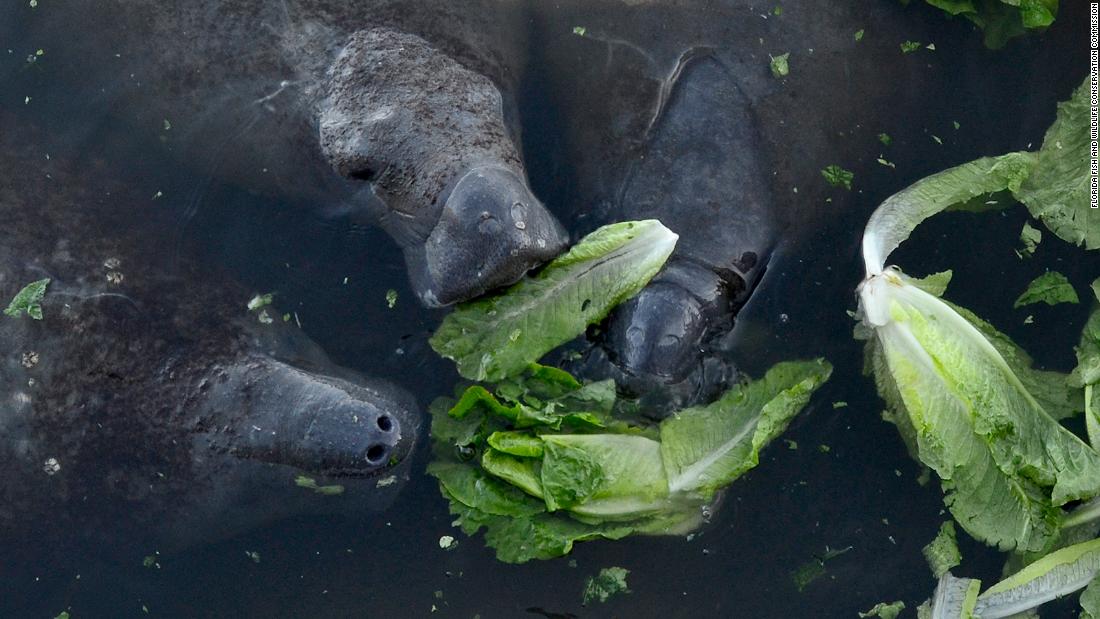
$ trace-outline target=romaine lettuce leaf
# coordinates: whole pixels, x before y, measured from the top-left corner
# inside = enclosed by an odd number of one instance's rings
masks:
[[[864,260],[869,275],[881,274],[890,253],[906,240],[915,228],[926,219],[955,205],[983,195],[995,193],[1008,188],[1016,191],[1027,178],[1035,164],[1035,154],[1016,152],[996,157],[985,157],[938,173],[920,180],[890,197],[880,205],[872,215],[866,227],[862,243]]]
[[[978,598],[975,608],[976,615],[985,619],[995,619],[1012,616],[1036,607],[1048,601],[1061,597],[1088,585],[1100,571],[1100,540],[1093,540],[1054,551],[986,590]]]
[[[1081,613],[1079,619],[1100,619],[1100,576],[1093,579],[1082,593],[1080,599]]]
[[[974,611],[979,593],[981,584],[979,580],[964,578],[957,578],[948,572],[940,578],[932,600],[931,611],[931,619],[972,619],[976,617]]]
[[[1041,550],[1055,535],[1061,514],[1056,506],[1100,494],[1100,455],[1059,425],[1030,393],[995,346],[977,328],[945,302],[906,282],[895,269],[865,280],[860,289],[860,312],[866,326],[873,331],[882,354],[876,377],[891,387],[879,391],[897,411],[905,411],[914,429],[920,460],[937,472],[945,488],[947,505],[963,528],[976,538],[1005,549]]]
[[[668,476],[670,489],[674,492],[698,492],[707,497],[758,464],[760,450],[783,431],[789,422],[807,403],[811,394],[830,377],[831,366],[822,359],[809,362],[788,362],[778,364],[769,370],[761,380],[731,388],[717,401],[707,406],[686,409],[664,420],[661,425],[661,453]]]
[[[527,277],[503,292],[460,305],[446,317],[429,342],[438,354],[455,361],[459,374],[470,380],[500,381],[520,373],[552,349],[582,334],[588,325],[599,322],[618,304],[639,292],[660,269],[671,253],[678,237],[655,219],[607,225],[588,235],[566,253],[553,260],[535,275]]]
[[[1019,189],[1014,191],[1015,197],[1027,206],[1032,215],[1041,221],[1056,235],[1068,242],[1090,249],[1100,248],[1100,210],[1089,208],[1089,89],[1087,79],[1076,89],[1069,100],[1059,104],[1056,119],[1046,134],[1033,171]]]
[[[430,408],[434,457],[427,471],[437,478],[457,525],[470,535],[485,527],[487,544],[495,548],[501,561],[518,562],[567,554],[575,542],[598,538],[616,539],[631,534],[683,534],[697,527],[715,493],[758,462],[759,451],[781,431],[831,373],[831,366],[822,360],[778,364],[762,380],[736,386],[711,406],[684,410],[655,429],[605,416],[614,405],[614,385],[599,383],[585,385],[558,377],[551,388],[541,381],[547,370],[534,368],[503,385],[507,395],[474,385],[454,400],[437,400]],[[566,426],[562,421],[576,415],[571,406],[598,408],[602,426]],[[679,486],[670,487],[670,475],[675,476]],[[534,393],[554,396],[543,400]]]

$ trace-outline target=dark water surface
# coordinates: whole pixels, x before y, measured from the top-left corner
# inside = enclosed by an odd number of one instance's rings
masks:
[[[401,617],[851,617],[881,601],[904,600],[912,609],[935,587],[920,552],[946,517],[937,484],[917,485],[918,470],[893,427],[879,419],[882,404],[861,371],[862,357],[845,310],[855,309],[854,289],[863,272],[857,249],[865,217],[882,199],[928,173],[977,157],[1038,145],[1059,99],[1064,99],[1086,73],[1083,3],[1068,2],[1052,30],[1009,45],[1000,60],[1017,57],[1022,67],[1036,50],[1059,49],[1064,62],[1007,82],[999,105],[992,110],[957,101],[957,114],[932,127],[913,127],[905,117],[878,129],[900,137],[886,155],[898,168],[864,166],[853,193],[834,192],[835,201],[804,204],[818,225],[782,243],[729,341],[730,355],[754,377],[779,359],[822,355],[835,364],[834,376],[782,438],[797,442],[797,450],[778,440],[764,453],[760,465],[729,488],[713,521],[689,540],[676,537],[581,543],[568,558],[516,566],[498,563],[479,537],[467,538],[455,529],[434,480],[423,475],[428,450],[421,448],[412,465],[412,480],[388,510],[355,517],[302,517],[159,559],[159,568],[143,568],[141,556],[107,561],[78,547],[62,550],[63,560],[0,570],[0,617],[53,617],[67,608],[73,617]],[[338,217],[326,218],[226,184],[209,174],[217,156],[184,168],[169,157],[176,129],[140,135],[90,100],[88,117],[73,117],[80,108],[42,67],[62,41],[27,41],[20,22],[0,24],[0,106],[7,121],[37,125],[54,137],[54,157],[103,153],[132,174],[139,192],[163,192],[164,207],[180,212],[179,242],[194,244],[256,291],[279,290],[282,309],[298,313],[303,329],[340,364],[395,381],[414,392],[422,406],[452,389],[458,375],[429,349],[426,340],[445,312],[421,309],[408,287],[399,249],[382,232]],[[1028,282],[1047,268],[1065,272],[1085,300],[1089,282],[1100,273],[1100,262],[1046,233],[1034,259],[1022,262],[1013,252],[1026,212],[1020,206],[1000,213],[944,215],[923,225],[892,259],[916,275],[954,268],[948,297],[991,321],[1028,350],[1043,367],[1068,371],[1089,304],[1010,308]],[[553,131],[527,128],[524,138],[533,185],[549,204],[572,199],[563,162],[553,156]],[[584,579],[611,565],[628,568],[631,593],[590,608],[580,605]],[[958,573],[994,580],[999,573],[1002,556],[962,538],[964,564]],[[851,549],[828,562],[825,575],[798,591],[791,573],[829,549]],[[961,63],[983,63],[993,52],[951,56],[942,47],[932,62],[949,74]],[[520,112],[547,116],[536,85],[521,98]],[[1069,602],[1043,611],[1043,617],[1076,617]],[[437,544],[442,535],[455,535],[459,547],[445,552]],[[944,21],[945,38],[958,37],[960,24]],[[40,163],[28,160],[26,169],[2,174],[38,174]],[[386,308],[385,293],[397,290],[397,308]],[[36,550],[36,539],[23,539],[22,555]],[[39,0],[38,10],[51,10],[51,0]],[[1,14],[32,20],[27,11]],[[46,54],[29,63],[38,47]]]

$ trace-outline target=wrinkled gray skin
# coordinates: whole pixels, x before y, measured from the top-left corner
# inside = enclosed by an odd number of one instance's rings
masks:
[[[513,281],[565,249],[565,232],[529,189],[524,166],[515,144],[514,101],[500,93],[511,92],[524,63],[525,8],[486,0],[440,3],[428,0],[355,2],[239,0],[222,2],[132,0],[86,1],[40,12],[34,21],[42,26],[41,40],[59,40],[57,67],[79,91],[106,95],[111,110],[171,119],[178,130],[193,137],[182,153],[217,158],[215,174],[259,191],[309,201],[316,208],[340,207],[383,226],[404,250],[412,287],[426,306],[441,306],[468,299]],[[116,67],[102,64],[104,49],[118,54]]]
[[[901,149],[939,169],[946,165],[927,132],[948,132],[959,100],[999,103],[1006,81],[1027,83],[1025,67],[996,67],[996,57],[980,47],[980,35],[962,21],[945,28],[942,14],[930,7],[869,0],[805,2],[784,6],[782,16],[772,14],[773,5],[745,1],[697,2],[666,0],[611,2],[564,0],[537,14],[534,64],[544,68],[539,82],[565,134],[553,140],[561,154],[541,167],[570,169],[560,200],[571,208],[559,214],[571,229],[585,230],[615,220],[656,217],[681,236],[667,268],[639,295],[612,315],[604,350],[596,349],[582,366],[598,374],[610,374],[638,395],[653,394],[655,404],[674,407],[711,398],[736,374],[727,359],[784,358],[770,350],[728,349],[735,316],[765,276],[770,258],[785,245],[823,243],[856,245],[859,227],[842,238],[811,238],[848,211],[871,208],[877,203],[858,193],[872,175],[897,174],[895,191],[921,171],[884,169],[875,159],[883,152],[889,159]],[[833,163],[855,172],[855,192],[830,187],[819,172]],[[897,44],[905,40],[934,41],[940,51],[902,55]],[[778,79],[769,69],[770,56],[790,52],[790,76]],[[887,149],[876,137],[882,131],[894,135],[895,150]],[[983,135],[983,128],[970,125],[971,135]],[[862,28],[867,34],[858,42],[853,34]],[[581,36],[564,25],[583,26]]]
[[[412,285],[425,305],[448,304],[512,281],[563,248],[561,228],[530,190],[523,159],[538,161],[555,196],[549,210],[581,232],[612,221],[656,216],[681,236],[671,263],[653,284],[612,318],[603,351],[595,351],[585,372],[613,375],[637,393],[656,387],[681,403],[705,399],[733,378],[721,351],[736,313],[757,285],[777,244],[811,234],[824,220],[826,194],[838,209],[856,198],[826,187],[819,170],[830,164],[843,165],[864,179],[882,148],[873,136],[889,127],[931,144],[919,131],[951,117],[951,100],[997,91],[998,80],[949,75],[949,62],[934,68],[921,54],[902,55],[898,42],[929,39],[934,28],[940,44],[979,39],[961,19],[948,36],[937,11],[876,0],[804,2],[776,17],[751,0],[702,2],[669,0],[518,2],[503,0],[315,0],[202,2],[115,0],[71,3],[35,14],[42,41],[65,41],[49,50],[49,68],[89,98],[152,129],[167,117],[187,140],[177,147],[182,161],[215,159],[213,174],[258,191],[367,217],[384,227],[404,249]],[[791,52],[791,77],[777,80],[768,70],[768,56]],[[853,40],[857,28],[868,32],[863,42]],[[515,113],[523,96],[525,118]]]
[[[0,168],[8,171],[0,188],[0,297],[7,302],[29,281],[52,278],[42,305],[43,320],[0,315],[0,460],[4,473],[0,491],[0,538],[9,566],[32,539],[42,546],[30,560],[39,561],[78,539],[134,560],[154,549],[166,551],[225,536],[288,516],[315,513],[361,513],[387,505],[408,477],[409,453],[418,433],[419,409],[411,396],[395,386],[335,367],[291,322],[285,324],[274,307],[275,322],[263,325],[246,307],[251,292],[186,254],[174,260],[159,249],[171,224],[151,212],[135,219],[153,191],[96,152],[84,152],[80,158],[57,156],[70,151],[11,115],[0,114]],[[324,496],[294,484],[298,474],[346,487],[340,496]],[[45,152],[55,154],[32,173],[15,172]]]

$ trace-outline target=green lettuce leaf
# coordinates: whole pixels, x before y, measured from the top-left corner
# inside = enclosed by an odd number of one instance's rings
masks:
[[[1079,619],[1100,619],[1100,577],[1094,577],[1082,593],[1080,597],[1080,601],[1081,611]]]
[[[1093,540],[1054,551],[986,590],[978,598],[975,610],[977,616],[992,619],[1011,616],[1028,610],[1082,588],[1089,584],[1100,571],[1100,540]]]
[[[940,9],[953,16],[963,16],[983,30],[985,45],[991,49],[1000,49],[1011,38],[1024,34],[1027,30],[1047,27],[1055,20],[1058,8],[1058,0],[926,0],[927,3]]]
[[[1017,255],[1022,258],[1030,258],[1035,252],[1042,239],[1042,231],[1033,227],[1027,222],[1025,222],[1022,229],[1019,237],[1023,247],[1017,251]]]
[[[939,474],[946,493],[945,502],[962,527],[976,538],[1008,550],[1033,551],[1043,549],[1056,534],[1061,515],[1056,506],[1100,494],[1100,455],[1057,423],[1029,391],[1000,352],[983,333],[945,302],[907,283],[894,269],[866,280],[860,287],[860,314],[883,352],[875,377],[890,387],[879,391],[895,410],[906,412],[914,431],[920,460]]]
[[[518,374],[554,348],[582,334],[588,325],[599,322],[618,304],[639,292],[660,269],[671,253],[678,237],[654,219],[604,226],[584,238],[568,252],[552,261],[535,275],[527,277],[501,293],[463,304],[446,317],[429,342],[437,353],[455,361],[460,375],[471,380],[499,381]]]
[[[1028,177],[1037,158],[1031,153],[1017,152],[995,157],[985,157],[938,173],[920,180],[890,197],[879,206],[868,221],[863,238],[863,253],[868,275],[882,273],[888,255],[908,238],[917,225],[926,219],[955,205],[966,202],[976,197],[1002,191],[1008,188],[1017,190]]]
[[[896,619],[905,608],[905,604],[902,600],[891,603],[880,602],[866,612],[859,612],[858,615],[861,618],[877,617],[881,619]]]
[[[964,578],[957,578],[948,573],[940,578],[932,600],[930,618],[935,619],[974,619],[976,616],[974,612],[976,606],[981,584],[979,580]]]
[[[613,595],[632,592],[628,587],[626,579],[630,571],[621,567],[602,568],[596,577],[588,577],[583,594],[583,604],[587,605],[594,601],[605,602]]]
[[[1047,132],[1042,146],[1038,153],[1035,168],[1018,190],[1014,190],[1015,197],[1027,206],[1032,215],[1041,221],[1056,235],[1068,242],[1090,249],[1100,248],[1100,211],[1089,207],[1089,87],[1087,77],[1069,99],[1059,104],[1056,119]]]
[[[778,364],[768,371],[762,379],[743,386],[734,386],[712,405],[684,410],[664,420],[661,425],[661,453],[672,492],[697,492],[707,497],[758,464],[760,450],[783,431],[789,422],[807,403],[811,394],[830,377],[832,367],[825,360],[819,359],[811,362],[787,362]]]
[[[1022,294],[1014,302],[1013,307],[1018,308],[1023,306],[1042,302],[1048,305],[1055,305],[1061,303],[1067,303],[1076,304],[1080,302],[1075,290],[1064,275],[1056,271],[1049,271],[1030,282]]]
[[[28,284],[17,293],[4,311],[6,315],[13,317],[20,317],[24,312],[34,320],[43,320],[42,308],[40,304],[51,280],[47,278]]]
[[[936,536],[922,551],[934,576],[938,579],[955,567],[961,564],[961,556],[957,544],[954,523],[950,521],[945,521]]]
[[[457,526],[470,535],[485,528],[485,539],[502,561],[517,562],[554,557],[569,552],[575,542],[599,538],[616,539],[633,534],[662,535],[683,534],[697,527],[716,491],[756,464],[760,449],[781,432],[832,370],[828,363],[821,361],[779,364],[761,380],[734,387],[712,406],[686,410],[656,428],[609,417],[614,404],[614,384],[605,382],[584,385],[562,377],[546,383],[547,370],[534,368],[501,385],[507,395],[475,385],[460,393],[458,400],[439,399],[430,406],[434,460],[427,471],[439,480],[441,493],[448,501]],[[566,430],[564,421],[581,414],[589,414],[605,425],[572,425]],[[675,471],[682,483],[678,489],[670,489],[668,471]],[[664,443],[671,442],[672,466],[665,461]],[[706,449],[690,450],[690,442],[706,440]],[[593,408],[596,413],[572,413],[570,407]]]

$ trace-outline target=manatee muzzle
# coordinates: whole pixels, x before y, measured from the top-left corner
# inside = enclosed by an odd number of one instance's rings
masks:
[[[211,443],[238,457],[285,465],[328,477],[366,477],[384,471],[407,458],[416,437],[416,406],[412,396],[386,382],[366,379],[349,380],[310,372],[264,357],[256,357],[225,369],[216,377],[206,400],[208,413],[214,416]],[[227,424],[217,425],[218,417],[226,418]]]
[[[447,194],[439,219],[424,243],[406,247],[405,256],[412,285],[427,306],[441,306],[473,298],[493,289],[513,283],[529,270],[558,255],[565,248],[567,236],[560,225],[531,192],[525,180],[510,169],[494,166],[474,167],[460,177]]]

